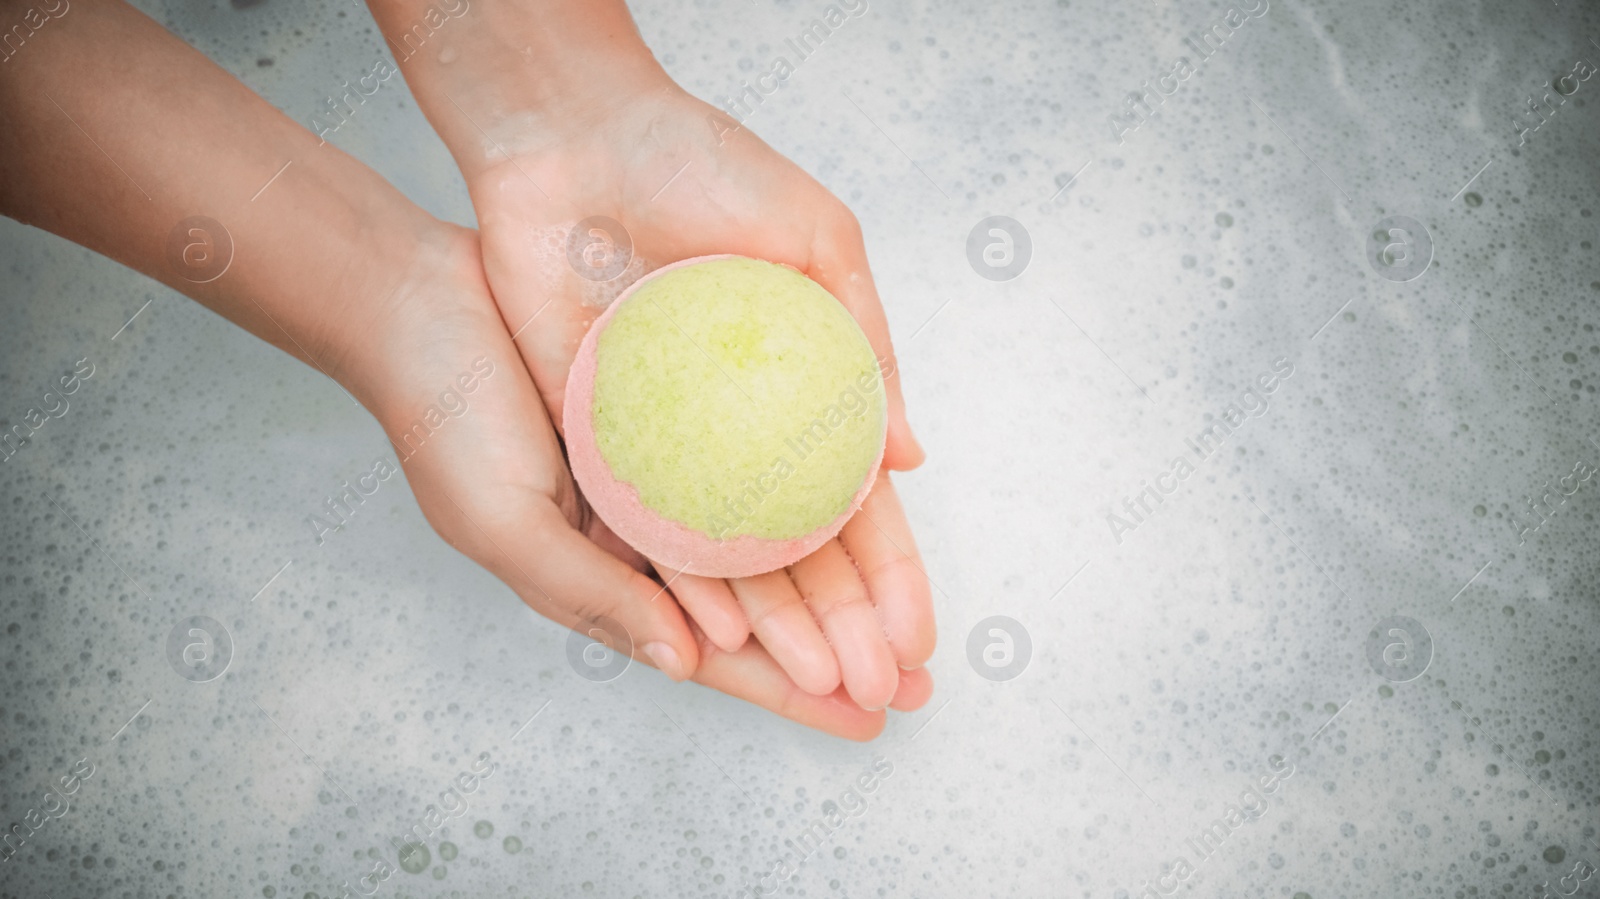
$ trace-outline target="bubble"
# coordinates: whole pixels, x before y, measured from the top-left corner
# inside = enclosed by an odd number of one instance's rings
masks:
[[[503,847],[506,852],[511,854],[515,854],[521,851],[523,846],[522,841],[515,834],[507,837],[503,840]]]
[[[442,860],[447,862],[455,860],[457,858],[459,851],[458,847],[452,842],[445,841],[440,843],[438,849],[439,855]]]
[[[481,839],[486,839],[492,836],[494,829],[493,824],[485,820],[481,820],[474,825],[473,829],[474,835]]]
[[[1408,682],[1421,676],[1429,665],[1433,652],[1432,636],[1420,622],[1406,616],[1390,616],[1377,623],[1369,632],[1365,646],[1367,659],[1375,672],[1394,682]]]
[[[1487,510],[1485,506],[1480,504],[1473,507],[1473,514],[1477,517],[1483,517],[1487,515]]]
[[[1215,216],[1215,220],[1216,224],[1224,228],[1231,227],[1234,222],[1233,216],[1225,212],[1218,212]]]
[[[1477,192],[1469,192],[1464,195],[1464,200],[1469,207],[1477,208],[1481,206],[1483,202],[1483,198]]]
[[[430,853],[426,846],[420,843],[411,842],[404,845],[399,852],[399,863],[402,870],[412,874],[419,874],[426,870],[431,860]]]
[[[1553,864],[1558,864],[1565,860],[1566,855],[1565,851],[1562,847],[1553,845],[1546,848],[1543,852],[1543,857],[1546,862]]]
[[[611,281],[624,274],[634,257],[632,237],[619,221],[603,215],[595,215],[577,222],[566,234],[564,251],[572,271],[585,280],[597,282]]]
[[[165,648],[168,661],[174,671],[183,679],[195,683],[205,683],[221,677],[227,671],[233,655],[234,646],[230,632],[221,622],[206,616],[189,616],[173,625],[168,635]]]
[[[1378,222],[1370,233],[1367,242],[1367,258],[1371,269],[1386,281],[1407,282],[1420,277],[1428,268],[1433,256],[1433,246],[1431,235],[1422,223],[1408,216],[1397,215],[1386,217]]]

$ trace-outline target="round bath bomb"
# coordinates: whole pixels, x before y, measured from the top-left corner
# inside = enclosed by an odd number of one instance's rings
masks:
[[[694,258],[659,269],[631,286],[598,318],[581,343],[565,391],[564,426],[571,469],[592,507],[614,532],[650,559],[693,574],[711,577],[745,577],[786,567],[834,537],[868,494],[882,459],[887,422],[885,390],[871,345],[843,305],[820,285],[791,268],[736,255]]]

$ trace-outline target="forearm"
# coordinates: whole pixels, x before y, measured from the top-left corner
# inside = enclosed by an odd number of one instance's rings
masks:
[[[361,373],[379,371],[380,340],[366,340],[387,316],[384,305],[418,262],[418,243],[440,245],[446,230],[366,167],[307,132],[193,49],[128,5],[76,2],[6,63],[0,82],[0,212],[84,245],[182,291],[262,338],[339,379],[358,396],[369,393]],[[200,215],[222,226],[181,224]],[[229,238],[232,256],[221,270]]]
[[[470,184],[480,171],[514,154],[541,148],[600,116],[611,105],[641,90],[671,90],[672,84],[639,35],[623,0],[538,0],[516,3],[487,0],[369,0],[369,7],[420,106],[451,151]]]

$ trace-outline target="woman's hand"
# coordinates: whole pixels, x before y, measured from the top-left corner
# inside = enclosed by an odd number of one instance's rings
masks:
[[[913,468],[923,457],[908,429],[883,311],[873,287],[858,226],[849,211],[815,181],[730,119],[674,89],[663,87],[588,117],[577,130],[524,149],[471,175],[469,182],[483,235],[486,272],[505,321],[551,416],[560,423],[567,376],[577,345],[607,302],[644,271],[682,258],[730,252],[787,264],[811,276],[838,297],[864,327],[885,372],[890,415],[885,469]],[[726,581],[678,573],[668,560],[653,560],[674,594],[716,646],[731,653],[752,633],[807,692],[825,696],[841,685],[865,709],[887,706],[897,690],[897,668],[918,669],[933,651],[934,631],[929,589],[909,527],[885,471],[861,510],[838,537],[784,572]],[[607,222],[572,234],[579,221],[602,216]],[[619,222],[626,235],[605,232]]]
[[[855,218],[828,190],[724,114],[690,97],[671,81],[644,45],[622,0],[533,0],[529,3],[462,6],[415,48],[415,26],[427,13],[427,0],[387,0],[368,4],[391,45],[406,48],[400,66],[420,106],[457,160],[471,192],[482,232],[485,268],[498,306],[546,408],[560,423],[567,372],[583,335],[611,298],[648,268],[699,255],[733,253],[788,264],[817,280],[847,307],[870,340],[885,374],[889,417],[885,468],[915,468],[924,455],[910,433],[886,323]],[[882,708],[896,696],[899,669],[919,669],[932,652],[935,636],[929,585],[886,472],[865,504],[836,539],[784,572],[730,581],[676,575],[669,560],[653,560],[674,594],[719,650],[738,652],[751,632],[805,691],[829,695],[842,683],[849,696],[864,708]],[[621,275],[608,270],[604,243],[569,261],[567,235],[580,224],[578,243],[594,238],[592,216],[616,221],[630,246]]]
[[[598,618],[609,618],[626,628],[634,653],[678,680],[689,677],[812,727],[854,739],[869,739],[883,728],[884,714],[863,710],[840,690],[819,695],[801,689],[761,646],[751,644],[726,652],[699,634],[660,585],[640,572],[645,562],[623,544],[592,514],[567,471],[553,427],[490,296],[474,234],[452,229],[440,243],[417,247],[412,271],[390,295],[383,317],[363,336],[383,348],[374,370],[353,378],[366,386],[363,398],[389,434],[426,518],[446,540],[508,583],[531,608],[562,625],[589,632]],[[932,685],[925,672],[896,672],[889,691],[899,706],[916,707],[926,700]],[[432,406],[453,415],[437,428],[413,429]],[[440,403],[446,390],[460,398]]]

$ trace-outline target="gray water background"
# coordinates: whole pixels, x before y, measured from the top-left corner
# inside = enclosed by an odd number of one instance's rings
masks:
[[[318,547],[306,520],[331,492],[393,453],[377,425],[329,381],[167,289],[52,236],[0,220],[0,420],[9,428],[81,357],[96,367],[65,413],[0,468],[0,817],[15,823],[82,757],[95,767],[70,804],[0,870],[0,896],[330,896],[397,855],[387,839],[411,826],[483,752],[497,765],[441,836],[380,887],[381,896],[729,896],[771,874],[799,836],[880,757],[893,770],[779,893],[800,896],[1133,896],[1152,883],[1281,756],[1294,773],[1184,881],[1185,896],[1537,896],[1582,861],[1598,864],[1597,481],[1587,481],[1524,543],[1511,522],[1574,465],[1600,465],[1594,384],[1600,378],[1598,81],[1587,81],[1522,142],[1510,122],[1580,59],[1600,64],[1600,8],[1576,1],[1382,3],[1279,0],[1244,24],[1135,131],[1111,126],[1127,95],[1196,52],[1184,42],[1229,7],[1169,0],[873,4],[837,29],[748,123],[851,205],[862,221],[928,464],[897,480],[933,580],[941,632],[934,699],[868,745],[840,742],[636,665],[612,683],[589,683],[567,665],[567,635],[433,535],[401,481],[390,481],[345,531]],[[177,1],[138,4],[299,121],[388,51],[359,3],[272,1],[251,6]],[[674,78],[714,103],[770,67],[825,3],[724,1],[637,4],[639,26]],[[472,210],[450,160],[397,79],[332,137],[435,214],[469,224]],[[234,643],[226,674],[194,684],[168,663],[168,634],[195,614],[221,622]],[[1028,232],[1033,256],[1018,278],[990,281],[966,257],[973,226],[1004,214]],[[1423,224],[1432,264],[1414,281],[1391,281],[1367,257],[1372,230],[1392,214]],[[968,657],[969,634],[994,614],[1026,630],[1032,651],[1019,677],[994,682]],[[1267,405],[1202,461],[1187,446],[1280,359],[1294,365]],[[1407,681],[1368,658],[1374,627],[1405,615],[1411,652],[1428,649],[1423,674]],[[1187,452],[1196,471],[1130,532],[1108,518]]]

